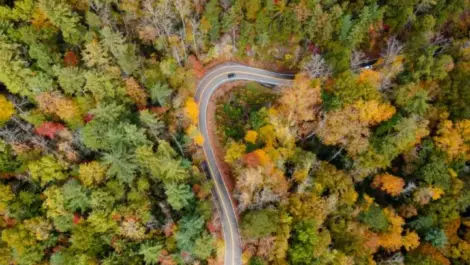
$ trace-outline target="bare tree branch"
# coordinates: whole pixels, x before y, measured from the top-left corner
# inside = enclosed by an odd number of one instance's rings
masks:
[[[332,73],[331,69],[329,66],[322,57],[321,55],[317,54],[311,56],[311,57],[308,61],[304,66],[303,68],[308,74],[310,78],[314,79],[316,78],[330,76]]]

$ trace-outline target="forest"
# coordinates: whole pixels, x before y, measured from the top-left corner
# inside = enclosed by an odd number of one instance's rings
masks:
[[[225,252],[220,217],[211,193],[214,184],[204,168],[203,138],[198,127],[199,108],[194,98],[198,81],[214,66],[230,61],[295,75],[292,87],[271,87],[252,82],[240,82],[215,101],[215,135],[224,155],[216,158],[229,168],[242,239],[243,265],[470,265],[470,0],[0,0],[0,265],[102,265],[163,264],[223,265]]]

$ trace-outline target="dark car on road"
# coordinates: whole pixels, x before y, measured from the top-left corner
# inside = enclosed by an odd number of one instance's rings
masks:
[[[234,78],[236,76],[235,73],[229,73],[228,76],[228,78]]]

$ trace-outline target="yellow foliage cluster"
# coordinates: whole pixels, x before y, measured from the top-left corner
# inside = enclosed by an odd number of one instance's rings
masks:
[[[380,84],[382,78],[380,72],[372,70],[373,69],[365,69],[361,71],[359,75],[359,81],[362,82],[366,82],[376,87]]]
[[[421,142],[421,140],[425,137],[427,137],[430,133],[429,128],[428,130],[429,121],[425,120],[421,120],[417,122],[418,127],[415,134],[415,141],[410,143],[407,147],[408,148],[410,148]]]
[[[371,185],[374,188],[378,188],[390,195],[393,196],[398,196],[402,191],[404,187],[405,183],[405,181],[401,178],[386,173],[384,174],[376,175]]]
[[[370,131],[369,126],[375,125],[392,117],[396,110],[393,106],[387,103],[380,103],[376,100],[364,101],[360,100],[353,104],[345,106],[343,109],[336,110],[329,113],[324,122],[323,126],[320,127],[317,134],[326,145],[340,145],[345,147],[349,155],[354,156],[367,150],[369,143],[368,139],[370,135]]]
[[[79,173],[78,177],[85,186],[92,186],[100,183],[105,179],[106,173],[106,167],[102,165],[99,162],[95,161],[91,161],[93,162],[82,164],[80,164],[79,169]]]
[[[395,107],[389,104],[384,104],[380,103],[376,100],[372,100],[366,101],[360,100],[354,103],[354,107],[359,113],[359,118],[360,122],[366,123],[369,125],[376,125],[383,121],[390,119],[396,112]]]
[[[186,134],[192,138],[195,143],[199,146],[202,146],[204,143],[204,138],[196,126],[192,125],[190,125],[186,132]]]
[[[244,140],[249,143],[254,143],[252,144],[256,143],[257,137],[257,132],[253,130],[248,130],[245,135]]]
[[[393,209],[388,208],[384,209],[384,213],[390,223],[390,227],[388,231],[384,233],[380,234],[379,240],[379,244],[386,250],[391,252],[399,250],[403,245],[404,241],[401,235],[403,231],[403,227],[402,227],[405,222],[403,218],[396,213]]]
[[[258,149],[254,151],[254,152],[259,162],[262,166],[265,166],[271,163],[271,160],[267,153],[262,149]]]
[[[416,232],[412,231],[407,231],[406,235],[403,238],[403,245],[407,251],[409,251],[415,249],[419,246],[420,242],[420,238],[418,234]]]
[[[450,252],[451,257],[455,259],[460,259],[466,262],[466,264],[470,263],[470,243],[464,240],[459,240],[457,244],[452,246]]]
[[[9,185],[5,185],[1,183],[0,184],[0,215],[3,215],[7,208],[9,202],[14,199],[14,194],[12,191],[10,186]]]
[[[48,114],[52,114],[56,115],[65,121],[70,122],[75,122],[80,119],[80,110],[77,104],[73,101],[57,93],[52,93],[46,92],[42,93],[36,97],[40,109],[44,112]]]
[[[437,136],[433,138],[437,146],[442,150],[447,153],[450,159],[458,158],[463,155],[465,159],[470,159],[470,146],[467,141],[470,141],[470,120],[463,120],[458,122],[454,124],[451,120],[445,120],[439,124]]]
[[[374,202],[374,198],[369,196],[370,195],[364,194],[364,197],[363,197],[365,204],[365,210],[369,209],[369,208]]]
[[[32,19],[31,22],[32,26],[33,26],[38,29],[45,28],[52,28],[53,26],[51,22],[48,19],[46,15],[42,9],[38,8],[37,8],[33,11],[32,15]]]
[[[51,224],[44,218],[39,217],[35,217],[35,218],[27,220],[24,222],[25,226],[25,228],[34,234],[36,238],[36,240],[43,241],[48,239],[53,228]]]
[[[275,126],[268,124],[259,129],[259,136],[260,140],[264,141],[267,146],[273,146],[275,141],[275,132],[274,127]]]
[[[126,85],[126,91],[129,96],[139,108],[144,108],[147,104],[147,100],[148,96],[146,92],[133,77],[129,77],[131,78],[126,79],[125,83]]]
[[[12,103],[6,99],[7,98],[3,95],[0,95],[0,126],[2,125],[11,118],[15,111],[13,103]]]
[[[243,144],[235,142],[231,142],[230,144],[229,142],[227,149],[226,148],[225,161],[228,163],[232,163],[242,157],[246,150],[246,146]]]
[[[294,125],[300,135],[306,135],[314,128],[315,122],[318,118],[319,107],[322,102],[321,93],[321,89],[319,85],[312,85],[312,82],[306,74],[298,74],[295,78],[293,86],[290,88],[283,90],[283,94],[279,100],[279,109],[283,116],[285,116],[289,125]]]
[[[441,198],[444,194],[443,190],[439,188],[430,186],[431,187],[423,187],[418,189],[414,194],[414,201],[422,205],[428,204],[431,200],[437,200]]]
[[[195,126],[198,122],[198,118],[199,112],[198,106],[194,99],[191,97],[187,99],[185,103],[185,107],[184,109],[187,116],[188,117],[189,117],[191,121]]]

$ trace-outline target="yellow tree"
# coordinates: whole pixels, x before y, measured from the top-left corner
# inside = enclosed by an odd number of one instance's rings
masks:
[[[384,213],[387,219],[390,224],[388,231],[380,234],[379,239],[379,244],[386,250],[391,252],[398,251],[403,245],[403,240],[401,235],[403,231],[403,226],[405,222],[403,218],[397,214],[394,210],[389,208],[384,209]]]
[[[428,204],[431,200],[436,200],[440,198],[444,195],[444,191],[443,190],[439,188],[435,188],[431,186],[429,187],[422,187],[416,190],[413,195],[413,200],[419,204],[424,205]]]
[[[100,183],[105,179],[106,173],[107,168],[99,163],[100,162],[95,161],[91,161],[93,162],[82,164],[80,164],[79,169],[79,173],[78,177],[82,182],[85,186],[92,186]]]
[[[204,143],[204,138],[196,126],[192,125],[191,124],[187,130],[186,129],[186,134],[192,138],[195,143],[199,146],[202,146]]]
[[[36,97],[40,109],[44,112],[48,114],[52,114],[56,115],[65,121],[69,123],[74,125],[82,123],[81,115],[80,110],[77,104],[73,101],[57,93],[52,93],[46,92],[42,93]]]
[[[13,103],[12,103],[6,99],[7,98],[3,95],[0,95],[0,126],[2,125],[11,118],[15,111]]]
[[[253,130],[248,130],[245,135],[244,140],[249,143],[254,143],[252,144],[256,143],[257,137],[257,132]]]
[[[366,82],[374,86],[374,87],[378,87],[381,82],[382,78],[381,73],[373,70],[371,69],[365,69],[361,71],[359,75],[359,82]]]
[[[470,146],[468,143],[470,140],[470,120],[463,120],[458,122],[454,124],[451,120],[445,120],[439,124],[437,135],[433,138],[438,148],[446,152],[450,159],[458,158],[462,156],[467,159],[470,159]]]
[[[312,84],[312,80],[310,80],[307,74],[297,74],[292,87],[284,90],[282,96],[278,101],[279,105],[279,109],[283,115],[287,118],[288,124],[297,128],[300,135],[306,135],[313,129],[318,117],[318,113],[322,102],[320,84]]]
[[[391,105],[387,103],[381,103],[376,100],[371,100],[367,101],[359,100],[353,104],[354,108],[359,112],[359,118],[360,122],[365,123],[370,126],[371,125],[376,125],[383,121],[390,119],[395,113],[396,109]]]
[[[376,175],[373,180],[374,181],[370,184],[373,188],[377,188],[383,191],[392,196],[398,196],[402,191],[404,187],[405,183],[405,181],[401,178],[386,173],[384,174]]]
[[[188,117],[189,117],[191,121],[195,126],[198,122],[198,117],[199,113],[198,106],[194,99],[191,97],[186,100],[184,109],[187,116]]]
[[[226,149],[225,160],[226,162],[231,164],[237,160],[242,157],[246,150],[246,146],[243,144],[232,141],[232,142],[229,143]]]
[[[352,104],[348,105],[341,109],[329,112],[319,129],[317,134],[324,143],[328,145],[339,145],[345,147],[349,155],[354,156],[367,150],[369,146],[369,141],[370,131],[369,126],[376,125],[392,117],[396,111],[394,107],[387,103],[381,103],[375,100],[366,101],[360,100]]]
[[[403,238],[403,245],[407,251],[409,251],[415,249],[419,246],[420,242],[420,238],[418,234],[416,232],[412,231],[407,231],[404,237]]]

